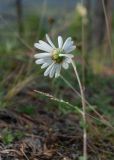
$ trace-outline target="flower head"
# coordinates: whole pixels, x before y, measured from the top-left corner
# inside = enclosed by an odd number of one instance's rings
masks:
[[[87,16],[87,9],[83,4],[79,3],[78,3],[76,7],[76,9],[80,16],[85,17]]]
[[[35,61],[37,65],[38,64],[42,64],[41,68],[47,68],[44,73],[44,76],[48,76],[48,74],[50,78],[55,77],[53,76],[58,77],[60,75],[61,67],[65,68],[63,69],[68,69],[69,65],[70,62],[71,64],[71,58],[73,58],[73,55],[69,53],[71,52],[77,47],[73,45],[73,41],[72,41],[71,37],[67,38],[65,42],[63,44],[63,40],[61,36],[58,36],[58,47],[56,48],[55,46],[47,34],[46,33],[46,38],[48,42],[48,43],[45,42],[41,40],[39,40],[39,43],[35,43],[34,46],[38,49],[42,50],[43,52],[44,53],[39,53],[34,55],[34,56],[37,60]]]

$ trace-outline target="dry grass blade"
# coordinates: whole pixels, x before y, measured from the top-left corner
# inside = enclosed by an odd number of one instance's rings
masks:
[[[36,90],[34,90],[34,92],[39,93],[39,94],[49,98],[52,100],[53,100],[59,103],[63,103],[71,107],[76,109],[76,111],[77,111],[81,114],[83,114],[82,110],[81,110],[76,106],[73,105],[68,102],[64,101],[63,99],[59,99],[47,93]]]
[[[18,82],[16,85],[11,88],[5,97],[5,100],[9,100],[17,94],[27,85],[34,79],[34,76],[33,75],[27,78],[22,81]]]
[[[110,122],[105,119],[104,119],[103,115],[101,115],[95,108],[94,110],[94,106],[93,108],[92,105],[85,99],[84,99],[86,104],[88,105],[87,108],[88,106],[91,110],[92,109],[92,111],[101,119],[96,118],[92,116],[87,113],[85,114],[87,114],[91,117],[99,121],[100,122],[101,122],[107,126],[113,129],[114,129],[114,128],[110,123]],[[74,88],[70,82],[68,82],[68,80],[61,75],[61,77],[63,80],[74,92],[75,93],[81,98],[81,96],[79,92]]]

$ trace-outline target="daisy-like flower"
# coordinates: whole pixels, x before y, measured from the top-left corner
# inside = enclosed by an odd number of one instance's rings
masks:
[[[34,56],[37,60],[35,61],[37,65],[38,64],[42,64],[41,68],[47,68],[44,73],[44,76],[48,76],[51,78],[55,76],[56,77],[60,76],[60,72],[62,67],[65,69],[68,69],[70,62],[71,64],[71,60],[73,57],[73,55],[69,53],[71,52],[77,47],[74,45],[72,40],[71,37],[67,38],[65,42],[63,44],[63,40],[61,36],[58,36],[58,47],[55,47],[55,46],[47,34],[46,33],[46,38],[48,43],[45,42],[41,40],[39,40],[39,43],[35,43],[34,46],[38,49],[43,51],[43,53],[39,53],[34,55]]]

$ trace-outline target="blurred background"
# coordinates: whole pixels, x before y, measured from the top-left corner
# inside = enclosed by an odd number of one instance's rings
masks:
[[[0,66],[1,70],[0,75],[0,91],[1,107],[5,105],[8,107],[13,104],[15,104],[15,100],[19,99],[17,105],[23,101],[21,95],[29,86],[31,90],[36,89],[42,89],[51,91],[54,94],[59,94],[54,92],[60,92],[62,97],[65,94],[64,89],[68,89],[65,84],[61,79],[55,79],[51,80],[43,77],[43,70],[40,69],[40,66],[34,64],[34,60],[33,56],[36,51],[34,49],[34,43],[41,39],[45,39],[45,34],[48,33],[56,43],[57,36],[61,34],[64,38],[71,36],[75,42],[77,48],[74,53],[75,57],[75,61],[79,68],[81,79],[85,88],[85,93],[89,101],[95,105],[101,106],[98,108],[104,111],[105,110],[110,110],[114,104],[113,100],[114,92],[113,78],[114,76],[114,46],[112,45],[114,40],[114,35],[113,31],[114,25],[114,18],[113,14],[114,6],[114,2],[111,0],[108,1],[106,0],[101,1],[97,0],[85,0],[81,2],[80,0],[74,1],[76,0],[57,0],[59,1],[53,0],[35,0],[31,1],[27,0],[1,0],[0,3]],[[73,69],[70,71],[62,71],[65,78],[71,82],[74,88],[78,89],[76,81],[74,77]],[[8,100],[8,106],[5,104]],[[3,104],[2,101],[6,98]],[[63,86],[62,90],[59,89]],[[26,97],[24,99],[26,102]]]
[[[34,90],[39,90],[53,95],[61,99],[68,101],[81,108],[80,97],[72,91],[72,87],[79,91],[79,87],[72,68],[66,71],[62,70],[62,74],[65,79],[62,78],[52,79],[43,76],[44,70],[41,70],[39,65],[34,64],[34,54],[37,52],[34,48],[34,43],[41,39],[45,40],[45,34],[48,33],[57,46],[57,36],[60,35],[64,37],[64,41],[69,36],[71,36],[76,44],[77,48],[73,53],[75,57],[74,60],[77,66],[83,87],[86,99],[94,109],[100,115],[109,121],[110,125],[114,125],[114,68],[114,0],[31,0],[0,0],[0,106],[2,112],[5,108],[5,113],[15,112],[21,115],[23,114],[37,119],[38,117],[39,110],[45,110],[53,113],[65,114],[73,112],[71,108],[63,104],[48,100],[49,99],[35,93]],[[88,113],[97,116],[90,108],[87,108]],[[5,141],[9,143],[9,134],[6,134]],[[101,126],[98,128],[99,134],[105,128]],[[71,87],[63,80],[70,82]],[[99,122],[94,122],[94,126]],[[111,159],[106,157],[106,160]]]

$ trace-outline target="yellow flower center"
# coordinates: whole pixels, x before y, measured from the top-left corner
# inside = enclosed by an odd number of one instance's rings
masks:
[[[64,54],[64,51],[61,49],[54,49],[52,52],[52,60],[53,60],[57,63],[61,63],[64,59],[64,57],[62,56],[60,56],[60,54]]]

